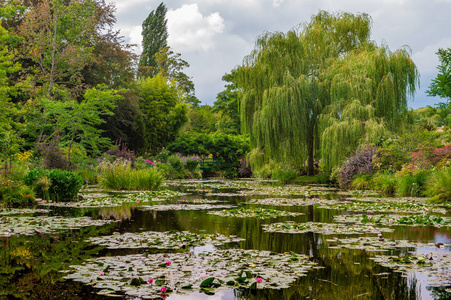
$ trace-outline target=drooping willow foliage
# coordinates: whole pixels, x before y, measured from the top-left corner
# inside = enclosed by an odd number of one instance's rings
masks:
[[[371,19],[367,14],[331,13],[322,11],[317,15],[312,17],[311,21],[285,33],[265,33],[257,40],[255,49],[243,60],[243,65],[234,70],[235,79],[242,92],[240,107],[243,131],[250,134],[252,151],[251,156],[252,163],[257,168],[270,161],[278,164],[302,167],[307,162],[308,173],[313,175],[313,164],[315,159],[324,158],[328,167],[335,165],[342,159],[364,139],[369,140],[378,135],[384,130],[396,128],[407,108],[407,96],[413,93],[418,80],[418,73],[406,50],[401,50],[391,53],[387,47],[379,47],[369,40],[370,35]]]

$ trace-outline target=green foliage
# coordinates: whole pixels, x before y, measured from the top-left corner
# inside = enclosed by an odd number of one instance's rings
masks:
[[[215,171],[221,172],[223,176],[228,178],[237,177],[240,166],[240,160],[249,150],[249,141],[247,137],[243,136],[220,134],[190,134],[186,133],[181,135],[177,140],[167,146],[167,150],[173,153],[180,153],[183,155],[187,156],[195,154],[196,155],[205,157],[211,155],[220,163],[215,166]]]
[[[293,169],[289,169],[281,168],[280,167],[273,170],[272,169],[271,178],[272,179],[278,180],[285,183],[293,182],[297,177],[299,172]]]
[[[25,183],[29,186],[33,188],[37,196],[41,198],[47,198],[46,193],[48,190],[48,195],[50,199],[58,202],[63,201],[73,201],[77,200],[77,196],[79,191],[83,185],[83,181],[81,177],[72,172],[64,170],[56,169],[47,170],[37,168],[39,169],[30,170],[25,177]],[[42,178],[47,178],[49,181],[42,180]]]
[[[145,152],[155,156],[161,149],[174,140],[183,124],[187,122],[187,117],[188,109],[186,104],[181,102],[179,97],[179,93],[176,86],[167,82],[166,78],[160,74],[142,80],[139,88],[141,100],[140,103],[141,110],[144,116],[145,132],[145,148]]]
[[[19,206],[25,206],[29,205],[34,204],[35,200],[35,194],[33,190],[29,186],[25,185],[19,181],[10,180],[2,175],[0,178],[0,207],[3,205],[16,207]]]
[[[397,195],[403,197],[419,197],[424,196],[424,192],[426,187],[427,180],[431,171],[423,169],[417,167],[413,165],[405,165],[401,170],[396,173],[397,183]]]
[[[218,116],[213,111],[212,107],[206,105],[198,107],[193,107],[189,110],[188,115],[188,122],[182,127],[181,132],[185,133],[208,134],[216,132],[216,124]]]
[[[217,94],[216,101],[214,102],[213,109],[214,112],[219,113],[219,118],[217,121],[216,126],[219,132],[222,132],[228,134],[239,134],[241,125],[240,121],[238,88],[233,82],[232,75],[226,74],[221,78],[228,83],[225,87],[225,90]]]
[[[72,148],[76,143],[85,149],[89,149],[91,154],[96,155],[100,154],[102,149],[111,145],[111,141],[107,138],[101,136],[102,131],[96,127],[106,121],[101,116],[113,114],[112,110],[116,107],[116,101],[121,98],[117,91],[111,90],[103,85],[87,90],[84,96],[84,100],[80,102],[75,101],[58,102],[43,98],[42,105],[46,111],[45,118],[51,122],[53,133],[50,137],[56,134],[61,134],[60,139],[60,145],[67,148],[67,158],[70,163]]]
[[[157,8],[157,9],[150,12],[150,13],[142,25],[142,34],[143,40],[142,44],[143,50],[140,60],[139,67],[139,73],[145,76],[155,76],[158,72],[157,67],[158,65],[154,55],[167,46],[167,40],[168,36],[167,27],[167,21],[166,17],[167,9],[163,1]]]
[[[350,188],[358,190],[368,190],[372,189],[373,185],[372,179],[373,181],[373,175],[371,174],[358,174],[353,177],[351,182],[350,184]]]
[[[445,168],[442,168],[434,170],[428,180],[424,194],[429,197],[430,197],[433,202],[447,202],[451,201],[451,170],[450,166]]]
[[[117,159],[112,163],[110,163],[105,161],[99,165],[100,172],[98,181],[103,188],[117,190],[155,190],[159,188],[163,181],[164,177],[157,168],[143,169],[132,169],[128,160]]]
[[[180,172],[184,170],[186,165],[186,164],[179,155],[170,155],[168,158],[168,163],[175,171]]]
[[[395,195],[398,186],[397,179],[394,174],[391,173],[387,171],[383,172],[381,172],[376,174],[373,178],[373,188],[378,191],[387,196],[391,197]]]
[[[252,148],[264,154],[264,163],[272,159],[276,163],[289,163],[300,168],[307,162],[308,175],[314,174],[314,161],[322,155],[328,170],[341,164],[341,160],[332,160],[336,156],[343,159],[363,142],[370,141],[385,128],[398,129],[407,108],[407,97],[413,93],[418,82],[418,72],[407,51],[401,50],[390,52],[387,47],[379,47],[369,40],[371,24],[369,15],[344,13],[331,14],[322,10],[316,15],[310,21],[287,33],[265,33],[257,40],[256,47],[244,60],[243,65],[235,70],[233,75],[243,95],[240,106],[242,126],[245,132],[250,134]],[[328,153],[331,147],[340,149],[341,153]],[[325,119],[319,122],[324,112]],[[323,151],[321,155],[319,149],[321,144]],[[357,110],[352,108],[358,106]]]
[[[440,64],[441,65],[437,66],[438,72],[437,77],[434,79],[432,81],[427,92],[431,96],[439,96],[448,100],[451,100],[451,48],[446,49],[439,49],[436,54],[439,56]]]

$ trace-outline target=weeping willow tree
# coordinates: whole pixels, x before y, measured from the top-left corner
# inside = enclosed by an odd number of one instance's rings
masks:
[[[307,174],[314,174],[314,160],[321,158],[321,149],[328,151],[328,142],[331,147],[340,147],[344,151],[330,154],[336,157],[353,147],[364,137],[380,133],[387,120],[390,124],[388,128],[395,128],[392,121],[397,120],[407,108],[407,94],[414,91],[418,76],[416,69],[407,52],[402,50],[391,54],[386,47],[378,47],[370,40],[371,18],[365,14],[338,13],[334,14],[322,11],[308,22],[286,33],[266,33],[257,39],[256,47],[244,60],[242,65],[234,70],[234,76],[242,92],[240,107],[242,123],[242,130],[250,135],[252,152],[251,161],[257,168],[270,161],[283,165],[302,167],[307,163]],[[333,140],[325,140],[336,134],[353,134],[352,144],[345,136],[334,136]],[[335,163],[329,156],[328,162]],[[350,127],[344,131],[341,127]],[[356,120],[353,118],[361,112]],[[358,112],[353,110],[359,106]]]

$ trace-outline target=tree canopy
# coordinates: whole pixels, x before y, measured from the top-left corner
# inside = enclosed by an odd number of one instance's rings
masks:
[[[438,73],[435,79],[433,79],[431,83],[427,92],[430,96],[439,96],[448,100],[449,102],[451,99],[451,48],[446,49],[439,49],[437,53],[436,53],[439,57],[440,63],[437,67]]]
[[[418,72],[407,51],[399,50],[393,53],[386,46],[380,47],[370,40],[371,19],[367,14],[333,13],[322,11],[311,18],[309,23],[302,24],[286,33],[277,32],[264,34],[257,39],[256,48],[244,59],[243,65],[233,70],[238,87],[242,89],[240,106],[243,131],[250,134],[252,151],[250,160],[258,167],[269,161],[298,167],[302,167],[307,163],[308,174],[314,174],[314,159],[326,158],[331,147],[340,148],[339,157],[343,157],[363,138],[377,132],[384,126],[395,129],[395,123],[407,109],[407,96],[413,93],[418,82]],[[331,132],[336,135],[334,140],[327,139]],[[354,137],[351,141],[347,138],[351,132]]]

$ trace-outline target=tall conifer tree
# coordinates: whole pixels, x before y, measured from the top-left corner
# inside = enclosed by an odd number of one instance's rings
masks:
[[[166,18],[167,8],[163,2],[157,7],[157,9],[151,12],[142,25],[142,34],[143,40],[142,44],[143,50],[140,61],[139,68],[139,72],[141,76],[148,76],[152,77],[158,73],[158,64],[154,56],[161,50],[167,47],[168,32],[167,29],[167,20]]]

